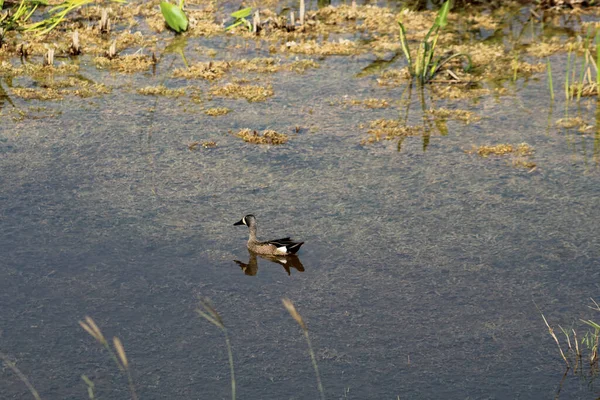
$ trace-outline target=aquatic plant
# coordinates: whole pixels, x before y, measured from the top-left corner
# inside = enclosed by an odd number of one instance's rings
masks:
[[[316,376],[318,389],[320,394],[321,399],[324,400],[325,398],[324,392],[317,364],[316,359],[310,340],[307,327],[301,315],[297,311],[294,305],[290,299],[284,298],[282,300],[283,304],[286,309],[301,328],[304,334],[308,347],[308,349]]]
[[[231,386],[232,400],[236,400],[236,384],[233,360],[233,356],[228,333],[220,315],[215,309],[207,298],[200,301],[200,308],[195,309],[199,315],[220,329],[224,333],[226,345],[227,348],[229,361],[231,378]]]
[[[0,353],[0,358],[4,364],[14,372],[25,385],[33,396],[35,400],[42,400],[39,394],[35,388],[28,379],[16,365],[12,362],[8,356],[1,352]]]
[[[231,14],[231,17],[234,18],[234,22],[230,25],[225,28],[226,31],[230,30],[240,25],[244,25],[249,29],[247,30],[252,30],[253,28],[252,24],[247,19],[252,13],[252,8],[248,7],[237,11]]]
[[[21,0],[10,13],[8,12],[0,15],[0,27],[1,33],[11,30],[20,28],[31,16],[36,9],[41,5],[45,6],[49,4],[44,0]],[[0,9],[1,11],[4,1],[4,0],[0,0]]]
[[[598,353],[600,341],[600,324],[590,319],[586,320],[580,318],[580,321],[593,328],[593,331],[587,331],[583,338],[579,341],[577,337],[577,333],[574,328],[566,329],[559,325],[558,326],[565,337],[567,348],[565,353],[554,330],[550,325],[544,315],[536,305],[552,338],[557,345],[561,357],[566,365],[567,371],[574,365],[574,372],[583,371],[583,365],[584,349],[590,353],[587,356],[590,369],[597,372],[599,364],[599,357]],[[600,312],[600,305],[593,299],[591,299],[593,306],[587,306],[591,309]],[[571,333],[573,337],[573,346],[571,342]]]
[[[183,10],[183,0],[179,0],[179,5],[175,5],[166,1],[160,2],[160,9],[165,21],[169,27],[171,29],[177,33],[180,33],[186,31],[188,27],[188,20],[186,15]]]
[[[124,347],[121,341],[118,337],[113,337],[113,344],[114,350],[109,346],[108,342],[95,322],[91,317],[86,316],[85,321],[79,321],[79,325],[110,353],[109,354],[121,372],[122,371],[127,376],[130,393],[133,400],[137,400],[137,396],[130,369],[128,359],[125,352]],[[90,392],[90,386],[88,383],[88,395]],[[93,393],[93,385],[92,388],[92,395]]]
[[[398,21],[399,26],[401,47],[408,64],[408,68],[412,78],[417,78],[420,84],[426,83],[432,80],[439,71],[443,65],[454,59],[462,57],[467,59],[468,64],[465,70],[471,69],[472,61],[469,55],[462,53],[453,54],[448,56],[440,56],[434,59],[434,56],[440,32],[447,24],[447,18],[450,6],[450,0],[447,0],[440,9],[433,24],[424,38],[419,44],[415,57],[412,56],[402,21]],[[429,39],[433,34],[433,39]]]
[[[94,2],[96,0],[67,0],[53,7],[49,11],[49,17],[38,22],[26,25],[21,28],[25,31],[34,31],[41,35],[48,33],[64,20],[69,13],[83,6]],[[110,0],[111,2],[118,3],[125,3],[125,0]],[[24,21],[26,21],[35,10],[37,6],[31,10],[31,11]],[[38,3],[43,4],[42,2],[36,1]],[[22,0],[23,3],[26,0]]]

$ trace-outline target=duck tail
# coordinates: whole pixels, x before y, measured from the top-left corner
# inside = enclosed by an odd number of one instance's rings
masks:
[[[296,254],[297,252],[304,243],[305,242],[300,242],[287,246],[287,249],[290,254]]]

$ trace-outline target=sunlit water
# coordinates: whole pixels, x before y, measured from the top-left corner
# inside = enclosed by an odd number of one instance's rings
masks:
[[[369,121],[406,115],[398,101],[404,89],[381,89],[373,76],[358,79],[354,77],[373,57],[331,57],[303,75],[287,72],[260,76],[260,82],[273,84],[275,96],[264,103],[207,98],[208,84],[198,81],[205,104],[197,106],[188,99],[139,96],[133,88],[146,85],[186,86],[189,82],[164,78],[170,63],[182,64],[175,54],[152,73],[122,77],[83,66],[82,74],[116,88],[109,96],[44,103],[17,101],[18,108],[45,106],[54,117],[13,121],[6,102],[0,128],[0,350],[10,356],[46,399],[81,399],[87,395],[82,373],[94,380],[98,399],[127,398],[127,383],[103,348],[78,326],[78,320],[91,315],[109,339],[116,335],[124,342],[140,399],[230,399],[229,367],[223,333],[195,313],[199,298],[208,297],[219,311],[231,337],[239,399],[316,399],[316,380],[302,332],[280,302],[289,297],[307,322],[327,398],[376,399],[417,398],[552,398],[560,389],[560,399],[596,398],[600,393],[595,383],[570,375],[559,388],[564,368],[555,344],[548,334],[536,304],[552,324],[586,332],[579,319],[599,319],[588,307],[600,290],[600,159],[597,127],[585,135],[553,126],[565,110],[560,101],[551,109],[544,75],[509,85],[507,95],[453,103],[437,101],[435,105],[468,109],[484,118],[468,125],[449,120],[447,137],[434,131],[424,152],[423,137],[407,137],[399,152],[397,140],[361,146]],[[238,264],[253,262],[245,247],[248,229],[232,225],[248,212],[258,216],[260,238],[291,236],[306,242],[299,253],[300,271],[258,257],[251,270]],[[485,159],[464,152],[474,145],[523,142],[533,146],[536,169],[513,168],[510,157]],[[281,146],[248,145],[228,132],[246,128],[292,133],[289,143]],[[0,398],[29,398],[26,387],[5,367],[0,382]],[[394,106],[380,111],[339,104],[343,98],[386,98]],[[197,46],[226,46],[221,40],[193,39],[188,44],[190,62],[203,58],[192,51]],[[207,117],[200,107],[228,106],[234,111],[223,117]],[[409,124],[423,121],[417,95],[411,101]],[[595,101],[583,100],[581,115],[594,125]],[[215,140],[216,148],[188,150],[189,143]]]

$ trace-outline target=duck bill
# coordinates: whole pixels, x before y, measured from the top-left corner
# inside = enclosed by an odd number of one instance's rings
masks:
[[[241,225],[245,225],[243,221],[243,219],[233,224],[235,226]]]

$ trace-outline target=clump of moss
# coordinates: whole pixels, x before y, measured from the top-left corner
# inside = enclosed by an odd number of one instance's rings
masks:
[[[51,75],[69,74],[77,72],[79,70],[79,66],[75,64],[66,64],[62,63],[55,66],[50,66],[39,64],[33,64],[29,63],[18,66],[13,66],[9,61],[2,61],[0,64],[0,75],[7,76],[16,76],[27,75],[39,77]]]
[[[513,166],[519,168],[524,168],[532,170],[536,168],[537,164],[527,159],[521,158],[514,158],[512,164]]]
[[[179,97],[185,95],[185,88],[173,89],[169,89],[162,85],[157,86],[148,86],[143,88],[137,89],[137,93],[144,95],[162,96],[171,97]]]
[[[191,151],[197,150],[199,146],[201,146],[206,149],[211,148],[217,147],[217,143],[213,141],[207,141],[203,142],[195,141],[189,144],[188,145],[188,149]]]
[[[303,73],[307,70],[311,68],[319,68],[319,64],[313,60],[309,59],[304,59],[306,60],[299,60],[295,61],[288,65],[288,68],[292,71],[299,73]]]
[[[238,137],[242,138],[245,142],[257,144],[265,144],[278,145],[286,143],[288,140],[288,136],[284,134],[277,132],[273,130],[265,130],[262,134],[255,130],[247,129],[247,128],[241,130],[235,134]]]
[[[232,110],[228,108],[224,107],[217,107],[215,108],[210,108],[204,111],[206,115],[213,116],[220,116],[225,115],[231,112]]]
[[[184,69],[175,69],[173,72],[173,77],[179,77],[189,79],[197,79],[199,78],[207,80],[213,80],[220,79],[231,69],[232,65],[229,61],[211,61],[209,62],[201,62]]]
[[[43,88],[18,88],[20,87],[10,88],[13,94],[24,99],[49,100],[62,100],[65,96],[72,95],[85,98],[110,93],[111,89],[102,84],[97,84],[79,80],[70,77],[69,79],[57,81],[49,84],[45,84]],[[76,89],[66,89],[74,86],[77,85]]]
[[[424,132],[424,128],[421,126],[411,126],[403,124],[400,120],[396,120],[379,119],[370,122],[368,132],[369,137],[361,141],[361,144],[365,144],[377,142],[383,139],[386,140],[390,140],[403,137],[420,135]]]
[[[281,69],[281,65],[279,61],[274,58],[255,58],[248,60],[244,59],[233,62],[233,65],[237,68],[244,71],[264,73],[273,73],[277,72]]]
[[[392,69],[384,71],[379,77],[377,81],[380,86],[385,86],[387,87],[398,86],[404,83],[411,78],[410,74],[407,68],[397,70],[399,69]]]
[[[500,156],[502,155],[513,154],[517,156],[528,156],[533,154],[533,148],[526,143],[521,143],[520,145],[514,146],[510,144],[502,144],[486,146],[473,147],[472,150],[465,151],[470,154],[474,154],[475,153],[482,157],[488,157],[492,155]]]
[[[266,86],[266,87],[254,85],[242,85],[238,83],[230,83],[221,87],[215,87],[210,90],[210,95],[232,98],[243,98],[250,102],[257,102],[264,101],[269,97],[273,96],[274,92],[271,86]]]
[[[437,118],[446,119],[451,119],[461,121],[468,124],[474,121],[477,121],[481,118],[470,111],[457,109],[451,110],[443,108],[436,109],[431,109],[427,111]]]
[[[388,101],[384,99],[371,98],[362,100],[357,99],[347,100],[343,103],[347,105],[358,106],[363,106],[369,109],[379,109],[388,108],[390,105]]]
[[[577,95],[585,97],[596,96],[598,95],[599,88],[598,83],[594,82],[590,82],[582,85],[576,84],[570,85],[570,92],[573,93],[573,96],[577,96]]]
[[[359,48],[355,42],[349,40],[341,39],[337,42],[327,42],[319,43],[313,39],[302,43],[298,43],[294,41],[286,43],[282,48],[283,51],[287,50],[292,53],[314,55],[324,56],[327,55],[351,55],[359,53]]]
[[[569,117],[565,118],[562,118],[556,121],[556,125],[561,128],[567,129],[571,129],[576,128],[581,133],[585,133],[589,131],[594,128],[593,126],[588,124],[582,118],[578,117]]]
[[[50,88],[43,89],[27,88],[12,88],[11,91],[13,94],[24,99],[31,100],[31,99],[40,100],[61,100],[65,97],[61,90]]]
[[[97,57],[93,60],[98,68],[105,68],[125,73],[132,73],[145,71],[149,69],[152,65],[154,63],[151,57],[139,54],[135,54],[133,55],[128,55],[116,57],[111,59],[107,57]]]

